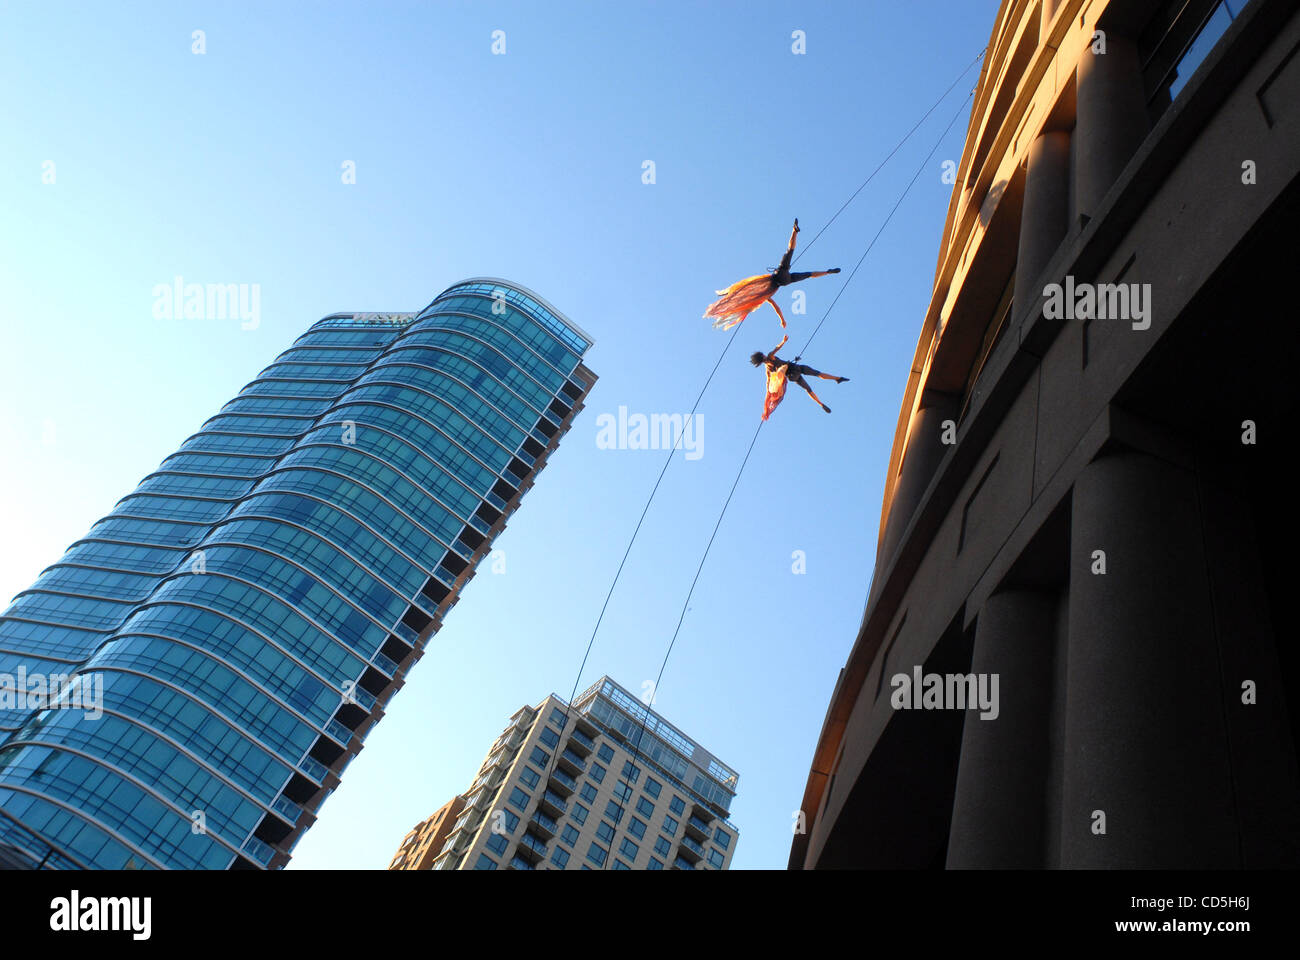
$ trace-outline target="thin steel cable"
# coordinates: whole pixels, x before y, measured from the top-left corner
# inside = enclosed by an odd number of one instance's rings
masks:
[[[957,85],[975,63],[985,55],[986,50],[982,50],[961,72],[937,100],[884,158],[863,182],[809,242],[805,244],[793,262],[797,263],[803,255],[850,204],[884,166],[907,141],[912,135]]]
[[[735,492],[746,468],[765,420],[760,420],[712,531],[694,575],[651,691],[651,703],[657,695],[668,661],[681,629],[692,598],[703,569]],[[966,108],[969,95],[945,127],[911,179],[822,317],[805,346],[805,350],[830,315],[839,299],[902,203],[960,115]],[[634,761],[642,756],[640,748],[649,717],[648,706],[636,737],[630,744]],[[626,811],[625,805],[619,801],[616,827]],[[612,850],[602,868],[607,868],[610,858],[616,853]]]

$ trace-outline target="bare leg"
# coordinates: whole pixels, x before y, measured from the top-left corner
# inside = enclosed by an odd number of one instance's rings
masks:
[[[777,313],[780,320],[781,328],[786,328],[787,324],[782,312],[776,302],[770,296],[767,301]]]
[[[832,409],[824,404],[804,379],[801,375],[794,381],[808,393],[810,397],[822,407],[825,412],[830,413]]]
[[[796,244],[796,237],[800,230],[797,219],[795,218],[788,244],[788,252],[793,252]]]
[[[823,271],[803,272],[791,273],[789,282],[793,283],[808,279],[841,273],[840,268],[835,268]]]
[[[805,364],[799,364],[799,376],[810,376],[842,383],[847,382],[849,378],[821,372]],[[794,363],[800,359],[796,357]]]

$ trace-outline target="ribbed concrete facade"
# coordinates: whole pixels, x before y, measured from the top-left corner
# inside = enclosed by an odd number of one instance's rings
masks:
[[[886,480],[875,571],[862,624],[835,688],[802,798],[807,830],[794,838],[791,868],[1253,868],[1300,864],[1300,794],[1296,758],[1300,663],[1287,623],[1300,565],[1289,451],[1296,409],[1294,274],[1300,193],[1300,9],[1290,0],[1159,2],[1155,0],[1007,0],[994,23],[941,244],[935,286],[907,382]],[[900,709],[896,677],[923,674],[997,679],[998,708],[988,716],[941,699],[930,709]]]
[[[432,862],[433,870],[728,870],[738,844],[738,828],[726,819],[738,784],[737,774],[610,678],[602,677],[569,705],[552,693],[537,705],[521,707],[490,748],[472,786],[465,792],[465,806]]]

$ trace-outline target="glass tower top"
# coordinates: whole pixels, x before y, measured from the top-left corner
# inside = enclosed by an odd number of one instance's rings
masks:
[[[477,278],[450,287],[419,313],[338,313],[316,323],[76,543],[0,616],[0,852],[44,866],[110,868],[281,868],[443,618],[579,409],[596,378],[581,362],[593,341],[540,297],[509,281]]]

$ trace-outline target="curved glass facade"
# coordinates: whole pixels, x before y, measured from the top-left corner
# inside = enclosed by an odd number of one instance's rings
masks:
[[[476,279],[454,285],[418,314],[337,314],[317,322],[12,603],[0,619],[0,850],[13,859],[58,868],[281,868],[371,728],[578,411],[596,378],[581,362],[592,340],[536,295],[506,280]]]

